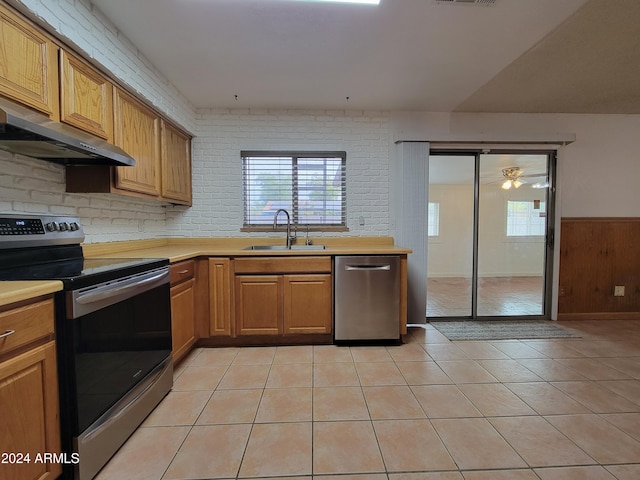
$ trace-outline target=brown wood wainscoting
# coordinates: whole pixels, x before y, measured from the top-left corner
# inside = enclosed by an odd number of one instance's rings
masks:
[[[559,280],[558,320],[599,319],[640,319],[640,218],[588,218],[561,218],[561,234]],[[624,286],[624,296],[614,296],[616,286]]]

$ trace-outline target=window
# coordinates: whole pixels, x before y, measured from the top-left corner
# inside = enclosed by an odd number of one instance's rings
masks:
[[[272,225],[274,216],[278,209],[287,209],[291,215],[292,225],[346,227],[346,152],[253,152],[241,151],[243,174],[243,204],[244,208],[243,221],[245,228]]]
[[[429,202],[428,205],[428,237],[435,237],[439,236],[439,203]]]
[[[507,237],[522,236],[545,236],[546,218],[545,202],[537,200],[531,201],[508,201],[507,206]]]

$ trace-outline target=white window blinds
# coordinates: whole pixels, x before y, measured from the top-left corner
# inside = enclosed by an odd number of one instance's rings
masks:
[[[297,225],[322,226],[346,226],[346,152],[277,152],[241,151],[243,174],[243,193],[244,227],[251,227],[269,225],[273,223],[274,215],[278,209],[286,209],[291,214],[292,224]]]

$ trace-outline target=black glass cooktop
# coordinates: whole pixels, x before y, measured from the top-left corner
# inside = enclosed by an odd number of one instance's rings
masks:
[[[0,280],[58,280],[62,281],[66,290],[86,287],[155,269],[169,264],[168,259],[148,258],[141,259],[115,258],[83,258],[79,249],[72,250],[59,247],[55,249],[22,249],[18,251],[0,251]]]

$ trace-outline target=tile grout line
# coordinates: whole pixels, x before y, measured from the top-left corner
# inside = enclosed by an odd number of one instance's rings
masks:
[[[275,347],[273,356],[269,365],[269,370],[265,379],[264,384],[261,390],[260,397],[258,401],[256,409],[246,442],[244,448],[243,453],[238,464],[237,472],[235,478],[240,479],[240,474],[247,452],[248,448],[256,423],[257,418],[267,385],[269,377],[273,363],[278,347]]]
[[[543,415],[526,402],[525,398],[508,388],[510,384],[527,383],[539,383],[555,390],[583,407],[587,410],[583,415],[593,416],[592,418],[601,420],[615,430],[639,444],[640,440],[627,433],[611,421],[607,419],[606,415],[633,413],[640,413],[640,404],[637,409],[631,407],[623,412],[614,412],[608,413],[609,410],[598,412],[587,406],[576,398],[559,389],[552,381],[543,379],[539,382],[512,382],[496,378],[489,372],[496,380],[490,384],[498,384],[503,386],[512,394],[535,412],[532,418],[538,417],[545,419],[545,424],[551,427],[577,449],[584,453],[586,456],[595,462],[594,464],[574,465],[553,465],[536,467],[529,465],[520,454],[497,429],[491,422],[490,419],[497,418],[514,418],[521,415],[510,415],[505,417],[500,415],[488,416],[481,412],[481,418],[488,422],[500,437],[522,460],[527,467],[526,470],[530,471],[538,478],[540,478],[534,470],[540,470],[556,468],[591,467],[598,467],[608,472],[612,475],[615,475],[607,469],[605,464],[600,463],[596,460],[572,440],[564,433],[550,423],[549,417],[558,416],[566,416],[571,414],[553,414]],[[349,350],[351,359],[349,363],[353,365],[358,381],[359,391],[364,400],[368,416],[367,420],[371,426],[376,440],[376,444],[385,470],[379,474],[384,475],[389,479],[391,474],[387,470],[387,463],[383,454],[379,437],[375,427],[375,421],[371,414],[370,406],[364,391],[365,389],[361,375],[356,367],[357,364],[349,346]],[[462,471],[452,455],[449,449],[443,440],[424,407],[418,400],[415,393],[406,376],[398,365],[403,360],[394,358],[389,352],[387,347],[387,352],[391,359],[396,370],[398,370],[404,382],[403,385],[408,387],[413,399],[418,405],[438,437],[440,442],[456,466],[458,472],[462,475]],[[311,475],[322,475],[314,473],[314,436],[316,424],[320,420],[316,420],[314,413],[315,405],[315,389],[320,387],[316,384],[315,369],[316,364],[315,347],[312,347],[311,390]],[[251,424],[251,428],[244,447],[243,454],[238,467],[236,478],[240,478],[240,472],[247,450],[252,431],[256,423],[258,412],[266,391],[270,375],[273,371],[277,354],[277,347],[270,362],[268,371],[260,392],[260,397]],[[208,399],[205,404],[196,417],[192,425],[184,425],[189,428],[186,434],[169,463],[167,467],[162,474],[162,479],[166,475],[169,468],[187,439],[197,425],[198,419],[202,417],[204,409],[215,393],[218,389],[222,380],[237,357],[237,352],[233,360],[230,361],[220,379],[216,385],[211,391]],[[460,388],[460,384],[456,382],[447,374],[443,371],[445,377],[451,381],[451,385],[456,387],[469,402],[474,405],[467,395]],[[592,384],[609,391],[610,389],[599,384],[606,380],[584,379],[586,380],[572,380]],[[409,343],[416,343],[426,353],[427,357],[433,361],[435,365],[439,367],[437,361],[431,357],[427,350],[427,344],[419,342],[406,342]],[[611,393],[629,401],[632,405],[637,403],[620,394],[611,389]],[[545,359],[556,361],[558,357],[552,356],[540,351]],[[527,370],[530,370],[519,362],[517,357],[515,358],[508,354],[509,360],[517,361],[517,363]],[[192,364],[202,353],[202,348],[193,358],[188,361]],[[479,359],[473,358],[468,359],[487,371],[479,362]],[[630,379],[625,380],[638,382],[638,376],[630,375]],[[406,359],[405,362],[425,362],[429,360],[420,360]],[[186,370],[187,366],[181,370],[176,379],[180,377]],[[490,470],[512,470],[509,468],[493,468]],[[590,357],[585,356],[584,359],[600,359],[601,357]],[[340,472],[333,475],[345,475],[350,472]],[[560,362],[555,362],[566,368],[571,368]],[[625,464],[632,465],[638,465],[638,462],[634,463],[625,462]],[[534,347],[524,344],[530,348],[537,351]],[[292,388],[287,386],[281,386],[280,388]],[[616,466],[621,464],[614,463],[610,465]],[[601,358],[619,358],[617,357],[603,357]],[[488,470],[490,469],[478,469],[478,471]],[[596,349],[590,346],[584,348]],[[299,365],[301,362],[291,362]],[[354,476],[358,472],[351,472]],[[524,469],[522,466],[516,469]],[[388,386],[395,386],[393,383]],[[333,421],[343,421],[341,420],[330,420]],[[635,368],[632,364],[631,369]],[[536,376],[535,372],[531,372]]]
[[[365,403],[369,417],[369,422],[371,426],[380,456],[384,470],[384,472],[380,472],[386,474],[388,480],[389,474],[384,457],[377,432],[376,431],[374,421],[369,408],[369,403],[366,396],[364,392],[364,387],[358,371],[357,367],[355,367],[355,358],[354,360],[354,367],[358,378],[359,384]]]
[[[410,392],[424,414],[426,419],[438,438],[442,446],[445,450],[451,459],[451,460],[456,467],[459,474],[463,476],[462,472],[459,465],[451,453],[451,451],[442,438],[440,434],[433,424],[432,420],[429,416],[428,413],[415,395],[415,392],[398,366],[394,358],[394,362],[401,373],[406,382]],[[428,353],[424,345],[421,345],[421,347],[430,358],[432,358]],[[443,370],[443,373],[449,380],[453,382],[453,381]],[[434,360],[434,363],[438,364]]]
[[[478,408],[462,389],[460,389],[459,384],[449,377],[453,384],[470,403],[475,406],[482,415],[482,417],[490,426],[514,452],[527,466],[534,474],[533,469],[536,468],[526,461],[518,451],[502,434],[491,422],[489,419],[495,417],[488,416],[478,409]],[[505,384],[505,382],[501,381],[492,375],[497,381],[492,383],[501,385],[514,395],[534,412],[537,414],[532,417],[538,416],[542,417],[548,425],[549,424],[554,430],[558,430],[552,425],[525,401],[516,394],[509,389]],[[438,431],[433,424],[426,411],[425,410],[425,414],[429,420],[432,427],[438,436],[442,444],[452,459],[454,463],[458,466],[458,470],[462,472],[458,464]],[[588,457],[595,461],[590,455],[577,445],[574,442],[561,432],[557,431],[560,433],[573,445],[581,451]],[[479,365],[483,368],[481,364],[479,364],[478,359],[471,358],[469,359],[473,361]],[[510,360],[514,359],[507,354],[507,356]],[[415,398],[415,394],[411,388],[411,390]],[[508,417],[496,417],[499,418],[510,418]],[[418,404],[422,407],[419,401]]]
[[[193,424],[189,426],[188,430],[185,436],[178,446],[174,454],[164,470],[161,475],[160,479],[163,479],[166,475],[173,462],[174,462],[180,450],[193,430],[196,424],[198,419],[202,413],[202,410],[194,420]],[[184,367],[178,376],[174,378],[174,382],[182,375],[197,357],[201,355],[203,350],[201,349],[188,364],[184,365]],[[211,392],[207,401],[203,406],[203,410],[208,402],[211,398],[215,389],[215,387]],[[187,360],[188,357],[185,357],[181,363]],[[160,401],[162,402],[166,396]]]

